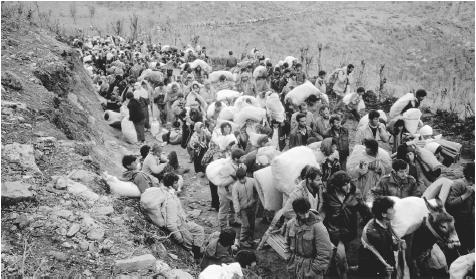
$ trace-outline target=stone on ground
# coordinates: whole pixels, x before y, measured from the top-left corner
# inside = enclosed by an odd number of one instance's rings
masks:
[[[10,201],[13,202],[17,202],[30,199],[33,198],[33,193],[28,189],[30,189],[32,185],[24,183],[20,181],[10,181],[6,182],[1,183],[1,194],[2,200]]]
[[[2,151],[2,157],[6,159],[8,162],[7,164],[13,169],[18,170],[22,170],[31,171],[35,173],[41,173],[35,161],[34,149],[31,144],[22,144],[15,142],[14,143],[5,145]]]
[[[117,260],[114,264],[114,272],[117,273],[131,272],[148,269],[153,269],[155,268],[156,258],[151,254],[147,254],[135,257],[134,257],[127,259],[121,260]]]

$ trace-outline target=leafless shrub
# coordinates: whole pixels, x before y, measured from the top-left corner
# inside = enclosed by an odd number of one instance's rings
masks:
[[[134,41],[136,40],[139,33],[139,28],[138,15],[134,13],[129,19],[130,21],[130,25],[131,37],[132,41]]]
[[[113,32],[116,36],[120,36],[123,32],[123,20],[119,19],[116,20],[116,21],[111,24],[111,25]]]
[[[72,17],[75,24],[76,24],[76,20],[77,14],[76,4],[75,2],[71,2],[69,11],[71,16]]]
[[[305,65],[305,71],[306,75],[308,75],[309,67],[312,62],[313,58],[310,54],[309,56],[309,47],[301,47],[300,50],[300,55],[301,63]]]

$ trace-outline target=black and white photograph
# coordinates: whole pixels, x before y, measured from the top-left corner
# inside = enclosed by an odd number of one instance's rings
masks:
[[[1,278],[244,279],[475,279],[475,1],[35,1],[1,1]]]

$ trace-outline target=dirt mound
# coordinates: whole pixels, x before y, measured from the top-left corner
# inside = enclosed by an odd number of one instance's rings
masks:
[[[65,44],[57,41],[51,34],[17,18],[5,18],[2,13],[2,102],[1,106],[2,132],[1,180],[2,184],[2,256],[1,267],[3,276],[43,276],[61,277],[78,276],[97,276],[114,277],[121,271],[133,276],[149,276],[161,274],[155,267],[155,259],[168,262],[168,269],[181,268],[197,276],[197,269],[190,254],[167,239],[164,233],[145,220],[140,210],[138,199],[122,199],[110,195],[108,187],[99,175],[104,171],[117,176],[122,172],[121,157],[125,154],[137,153],[137,147],[126,144],[121,138],[121,134],[101,121],[103,112],[91,81],[82,64],[76,51]],[[170,255],[181,258],[180,262],[174,261]]]

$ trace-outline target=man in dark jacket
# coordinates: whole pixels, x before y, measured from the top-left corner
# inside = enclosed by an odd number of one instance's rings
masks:
[[[132,155],[127,155],[123,157],[122,162],[123,167],[126,169],[120,180],[133,182],[138,188],[142,194],[146,189],[154,186],[152,179],[150,176],[143,172],[138,170],[139,159]]]
[[[277,136],[279,150],[281,151],[285,148],[286,144],[286,139],[289,137],[290,127],[289,123],[287,121],[279,122],[278,121],[273,119],[271,122],[271,127],[273,130],[271,137],[271,141],[275,144],[275,139]]]
[[[446,201],[446,210],[455,218],[455,228],[461,243],[461,247],[469,251],[475,248],[475,243],[474,239],[475,231],[475,220],[474,216],[475,198],[474,190],[475,176],[475,164],[473,162],[465,165],[463,170],[464,178],[455,180],[451,188]]]
[[[382,197],[377,199],[373,202],[372,211],[374,217],[364,228],[362,234],[362,241],[363,247],[360,248],[359,255],[359,274],[368,278],[388,278],[387,275],[395,272],[396,263],[394,253],[395,250],[406,245],[404,241],[395,237],[390,223],[393,218],[395,213],[394,206],[394,201],[388,197]],[[381,256],[380,260],[375,253],[376,252]],[[369,249],[374,249],[374,252],[373,252]]]
[[[310,211],[310,202],[305,198],[299,198],[293,201],[292,206],[296,216],[287,223],[285,237],[285,250],[291,254],[287,264],[288,278],[297,279],[313,279],[324,278],[324,275],[328,269],[334,251],[334,247],[330,241],[328,232],[318,217]]]
[[[401,198],[412,196],[420,197],[422,194],[422,186],[419,184],[417,182],[413,176],[408,175],[408,164],[403,160],[399,159],[395,159],[392,163],[392,170],[390,174],[385,175],[381,177],[377,184],[371,190],[374,197],[383,196],[395,196]]]
[[[143,143],[145,140],[145,116],[142,108],[140,103],[135,99],[133,94],[132,92],[128,92],[126,96],[128,103],[127,107],[129,110],[129,120],[133,122],[137,134],[137,138],[139,143]]]
[[[327,192],[323,194],[323,205],[322,210],[325,215],[324,224],[328,230],[331,241],[337,248],[334,261],[339,278],[347,278],[348,266],[346,256],[346,251],[349,247],[350,242],[357,236],[358,222],[358,212],[366,223],[371,217],[370,211],[364,202],[359,191],[350,183],[351,179],[344,171],[338,171],[329,178],[327,185]]]
[[[341,126],[341,119],[339,115],[335,115],[330,118],[329,122],[331,127],[324,133],[324,137],[331,137],[336,140],[337,147],[339,154],[339,158],[340,164],[342,169],[345,170],[346,166],[347,158],[349,155],[349,133],[347,129]]]
[[[312,137],[315,137],[315,134],[309,126],[306,126],[306,115],[301,113],[300,113],[296,116],[296,120],[298,124],[296,128],[291,132],[289,142],[289,147],[290,149],[297,146],[302,146],[307,144],[307,140]]]

